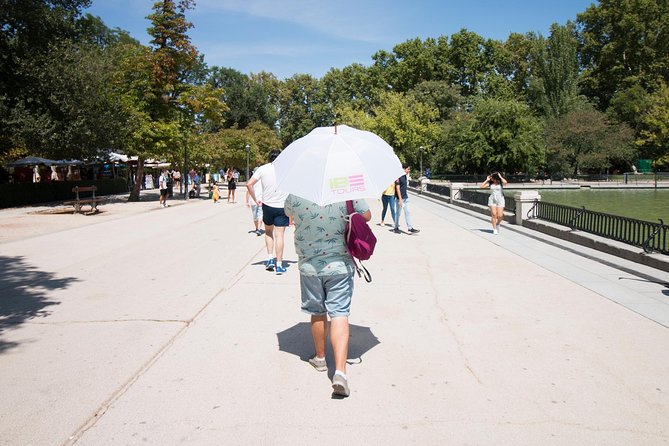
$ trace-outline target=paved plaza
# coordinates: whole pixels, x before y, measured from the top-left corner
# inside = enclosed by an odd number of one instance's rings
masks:
[[[669,445],[669,274],[554,240],[550,243],[521,227],[505,224],[495,237],[485,217],[412,195],[412,218],[419,235],[396,234],[379,225],[380,201],[369,200],[378,242],[374,256],[366,264],[374,279],[371,285],[357,278],[351,317],[350,398],[336,399],[329,384],[334,370],[318,373],[306,361],[313,353],[307,316],[299,310],[299,279],[291,229],[287,231],[285,259],[289,270],[283,277],[264,271],[264,238],[256,236],[242,193],[235,204],[206,200],[172,201],[170,209],[159,208],[157,199],[129,204],[122,200],[102,206],[99,215],[74,215],[58,206],[0,210],[0,445],[346,445]]]

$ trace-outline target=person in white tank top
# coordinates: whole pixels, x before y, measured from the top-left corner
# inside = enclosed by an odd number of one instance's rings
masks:
[[[504,215],[503,212],[505,205],[505,199],[503,193],[503,185],[507,185],[507,182],[500,173],[496,172],[487,176],[485,181],[479,186],[482,188],[490,188],[491,192],[488,203],[491,213],[491,221],[494,235],[499,234],[499,226],[503,220]]]

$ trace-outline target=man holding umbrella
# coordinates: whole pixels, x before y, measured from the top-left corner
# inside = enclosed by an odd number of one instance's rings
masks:
[[[376,134],[344,126],[320,127],[290,144],[273,163],[278,187],[290,194],[285,203],[286,214],[293,217],[295,228],[294,237],[300,275],[302,310],[311,315],[311,332],[316,355],[308,361],[318,371],[328,371],[325,355],[329,315],[330,319],[330,337],[334,353],[335,365],[332,387],[335,395],[348,397],[350,393],[346,371],[349,337],[349,315],[353,289],[354,264],[346,246],[344,230],[348,216],[347,201],[352,201],[353,211],[363,215],[368,222],[371,218],[371,213],[363,198],[378,197],[403,171],[399,160],[391,147]]]
[[[295,225],[295,248],[298,255],[302,306],[302,311],[311,315],[311,331],[316,353],[308,362],[319,371],[328,371],[325,358],[326,342],[328,331],[328,315],[331,319],[330,328],[330,337],[335,359],[335,372],[332,383],[335,395],[349,396],[350,392],[346,372],[349,338],[349,326],[348,319],[354,287],[354,267],[344,239],[345,218],[348,214],[346,202],[340,202],[322,206],[294,195],[289,195],[285,203],[286,214],[292,217]],[[367,222],[371,219],[371,211],[364,200],[353,200],[354,211],[362,214]]]

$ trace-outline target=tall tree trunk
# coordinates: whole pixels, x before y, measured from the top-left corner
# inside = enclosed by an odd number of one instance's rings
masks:
[[[130,193],[128,201],[131,202],[136,202],[140,201],[140,194],[141,186],[143,181],[143,169],[144,159],[141,157],[138,158],[136,173],[136,180]]]

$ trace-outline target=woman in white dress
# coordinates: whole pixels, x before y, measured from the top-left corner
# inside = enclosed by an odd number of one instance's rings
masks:
[[[499,232],[499,226],[503,220],[504,215],[503,212],[505,205],[505,199],[503,193],[503,185],[507,185],[507,182],[500,173],[496,172],[487,176],[485,181],[479,186],[482,188],[490,188],[491,191],[488,203],[491,213],[491,221],[493,230],[493,234],[497,235]]]

